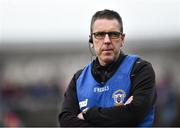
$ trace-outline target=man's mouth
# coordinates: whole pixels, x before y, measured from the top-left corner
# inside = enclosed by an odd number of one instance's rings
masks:
[[[101,51],[112,51],[114,49],[104,49]]]

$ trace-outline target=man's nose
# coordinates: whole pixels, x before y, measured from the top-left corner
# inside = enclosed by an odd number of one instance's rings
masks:
[[[108,34],[106,34],[104,39],[104,43],[110,43],[111,42],[110,38]]]

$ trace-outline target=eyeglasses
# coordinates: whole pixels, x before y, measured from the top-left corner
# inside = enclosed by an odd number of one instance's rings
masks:
[[[96,32],[91,34],[93,34],[95,38],[101,40],[99,39],[104,39],[107,33],[110,39],[118,39],[122,33],[123,32],[117,32],[113,31],[115,32]]]

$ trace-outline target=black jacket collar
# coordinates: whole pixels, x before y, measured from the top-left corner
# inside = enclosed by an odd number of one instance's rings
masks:
[[[115,72],[119,66],[122,62],[126,55],[123,55],[125,54],[121,51],[120,55],[116,62],[114,62],[106,66],[101,66],[97,58],[93,61],[93,62],[92,71],[91,69],[92,74],[96,81],[102,84],[108,80]]]

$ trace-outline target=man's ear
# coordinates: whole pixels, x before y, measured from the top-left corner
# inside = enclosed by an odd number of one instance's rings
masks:
[[[93,43],[93,40],[91,35],[89,35],[89,43]]]
[[[125,39],[125,35],[124,32],[121,36],[122,44],[121,42],[121,47],[125,46],[124,45]]]
[[[124,32],[121,36],[121,38],[124,42],[125,36]]]

